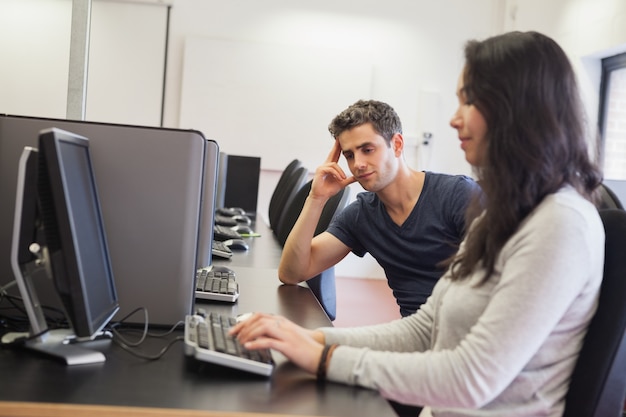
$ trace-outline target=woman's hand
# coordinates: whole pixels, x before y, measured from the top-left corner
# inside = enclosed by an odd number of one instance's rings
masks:
[[[241,343],[248,349],[252,350],[268,348],[273,349],[285,355],[288,359],[308,372],[316,373],[324,343],[324,337],[321,331],[305,329],[280,316],[261,313],[255,313],[247,319],[238,323],[230,330],[230,334],[236,336]]]

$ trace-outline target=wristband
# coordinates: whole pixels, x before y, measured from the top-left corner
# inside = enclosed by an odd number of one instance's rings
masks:
[[[317,379],[321,381],[326,378],[327,365],[329,354],[339,345],[334,344],[332,345],[325,345],[322,351],[319,362],[317,372]]]

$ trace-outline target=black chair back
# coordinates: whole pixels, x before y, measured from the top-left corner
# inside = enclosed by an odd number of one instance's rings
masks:
[[[598,188],[600,200],[598,204],[599,209],[624,209],[623,205],[615,193],[606,184],[602,183]]]
[[[296,169],[302,166],[302,162],[298,159],[294,159],[287,165],[281,174],[270,199],[268,210],[268,216],[270,223],[270,227],[272,222],[271,219],[276,217],[277,212],[278,208],[279,198],[280,194],[284,192],[285,187],[289,177],[291,177]]]
[[[308,175],[308,170],[304,167],[300,165],[286,174],[285,175],[286,169],[281,176],[270,201],[269,210],[269,218],[270,228],[276,233],[281,218],[286,209],[297,192],[305,182]],[[284,178],[284,181],[280,181]]]
[[[280,219],[279,224],[276,230],[276,235],[281,245],[284,245],[286,240],[301,212],[312,185],[312,180],[308,180],[297,192],[293,198],[289,203]],[[314,236],[326,230],[330,222],[336,213],[345,207],[349,198],[349,188],[344,188],[328,200],[323,210],[317,225]]]
[[[591,322],[572,376],[566,399],[564,417],[622,417],[626,390],[626,342],[625,338],[626,320],[626,211],[618,209],[599,210],[604,225],[606,234],[604,274],[600,292],[598,309]]]

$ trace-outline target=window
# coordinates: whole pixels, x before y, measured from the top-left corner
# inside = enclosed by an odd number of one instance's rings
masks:
[[[602,140],[601,152],[605,179],[626,180],[626,52],[622,54],[603,59],[602,64],[601,96],[599,118],[600,129]]]

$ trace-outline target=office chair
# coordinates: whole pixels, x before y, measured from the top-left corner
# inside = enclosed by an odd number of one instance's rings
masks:
[[[302,210],[306,199],[311,190],[312,180],[309,180],[296,192],[293,198],[286,207],[279,221],[278,227],[276,229],[276,235],[282,247],[286,240]],[[315,231],[314,236],[326,230],[335,213],[339,211],[345,207],[349,198],[349,188],[344,188],[328,200],[322,212]]]
[[[601,183],[598,188],[600,199],[598,206],[599,209],[625,209],[617,196],[605,183]]]
[[[336,291],[334,266],[313,277],[306,281],[308,286],[316,297],[330,319],[333,320],[336,318]],[[289,234],[301,212],[312,185],[312,179],[300,188],[282,216],[280,222],[277,232],[277,237],[281,246],[284,245]],[[349,198],[349,189],[345,188],[329,199],[323,209],[314,234],[314,236],[326,230],[334,215],[345,207]]]
[[[335,270],[333,266],[306,281],[307,285],[315,296],[330,320],[333,321],[336,319],[337,309],[336,300],[337,302],[336,292]]]
[[[577,363],[573,372],[566,398],[564,417],[601,417],[622,416],[626,391],[626,342],[625,338],[626,320],[626,257],[623,252],[626,245],[626,211],[618,209],[599,210],[604,225],[606,236],[604,274],[600,292],[598,309],[590,323]]]
[[[286,201],[305,183],[308,170],[302,166],[301,161],[294,159],[285,169],[281,175],[270,200],[268,211],[268,216],[271,229],[275,230],[278,225],[279,219],[286,205]]]

